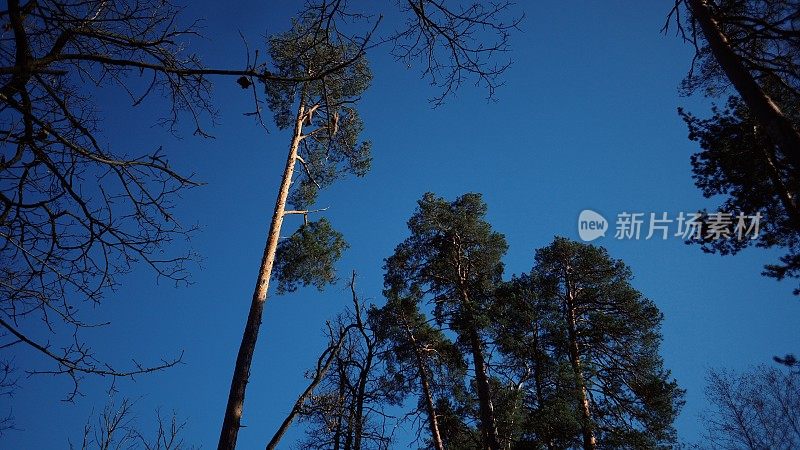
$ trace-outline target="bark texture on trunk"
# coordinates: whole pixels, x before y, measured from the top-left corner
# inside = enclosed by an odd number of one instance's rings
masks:
[[[481,341],[477,331],[473,329],[470,333],[469,337],[474,367],[479,401],[482,433],[484,436],[486,447],[490,450],[501,450],[499,437],[491,395],[489,379],[486,367]]]
[[[410,327],[406,325],[406,331],[413,348],[425,400],[428,416],[428,421],[434,447],[437,450],[445,450],[444,445],[439,430],[438,419],[430,386],[429,378],[424,359],[413,332]]]
[[[304,100],[302,96],[298,109],[292,139],[270,226],[246,323],[236,361],[225,414],[217,450],[235,450],[242,414],[246,388],[249,380],[252,361],[260,327],[273,266],[288,196],[297,159],[299,145],[303,137],[302,132],[303,122],[306,116]]]
[[[762,125],[770,138],[790,161],[795,170],[800,170],[800,134],[774,101],[764,92],[744,65],[739,57],[733,50],[727,38],[712,15],[705,0],[687,0],[693,16],[698,22],[709,45],[711,52],[754,116]]]

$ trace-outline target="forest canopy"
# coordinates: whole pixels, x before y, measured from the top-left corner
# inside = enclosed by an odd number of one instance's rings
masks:
[[[509,450],[553,449],[794,448],[800,439],[796,422],[800,293],[800,125],[798,121],[800,5],[797,0],[677,0],[666,5],[643,2],[629,5],[459,0],[236,2],[137,0],[7,0],[0,8],[0,401],[0,447],[106,449],[283,448],[355,450],[407,448]]]

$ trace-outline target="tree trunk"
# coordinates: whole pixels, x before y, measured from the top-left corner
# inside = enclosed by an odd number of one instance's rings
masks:
[[[487,448],[490,450],[501,450],[493,405],[491,397],[489,378],[486,369],[482,346],[477,330],[472,329],[469,333],[470,344],[473,358],[480,409],[481,426]]]
[[[356,400],[357,394],[353,391],[353,395],[347,409],[348,415],[346,423],[345,436],[345,440],[343,444],[343,450],[350,450],[353,448],[354,434],[354,425],[356,405]]]
[[[429,426],[433,443],[436,450],[445,450],[445,448],[439,430],[438,420],[431,390],[427,371],[419,348],[415,337],[410,327],[406,324],[405,328],[410,341],[414,350],[415,357],[425,400],[426,407],[428,411],[428,418]]]
[[[305,96],[301,95],[292,139],[269,231],[268,237],[262,258],[247,320],[237,356],[224,419],[217,450],[231,450],[235,449],[242,416],[245,393],[249,379],[251,365],[261,323],[272,270],[278,243],[286,205],[297,157],[299,145],[302,139],[302,128],[305,117]]]
[[[709,45],[711,52],[754,116],[763,126],[770,138],[790,161],[796,171],[800,171],[800,135],[791,122],[783,113],[778,105],[765,93],[742,63],[740,58],[733,50],[727,38],[723,33],[707,6],[705,0],[687,0],[693,16],[698,22]]]
[[[364,405],[366,398],[366,387],[369,377],[374,355],[373,346],[367,342],[368,350],[364,365],[360,372],[358,388],[356,397],[353,433],[354,436],[352,450],[360,450],[363,435],[364,417]]]
[[[466,287],[466,274],[461,263],[461,245],[454,236],[453,242],[459,250],[455,262],[458,275],[458,291],[461,297],[462,307],[466,314],[469,328],[467,331],[473,359],[479,404],[481,430],[486,448],[490,450],[501,450],[499,435],[493,405],[489,380],[484,357],[482,343],[474,319],[474,313],[472,301]]]
[[[570,360],[575,379],[575,385],[581,407],[583,440],[584,450],[594,450],[596,447],[596,439],[594,435],[592,423],[591,410],[585,381],[580,359],[580,350],[577,338],[577,333],[576,318],[574,300],[574,292],[568,281],[566,281],[567,286],[566,291],[566,307],[568,330]]]
[[[345,394],[347,381],[345,371],[342,366],[341,361],[339,361],[339,368],[338,403],[337,408],[339,408],[335,418],[336,422],[333,440],[334,445],[333,450],[339,450],[341,447],[342,425],[342,421],[345,410]]]
[[[481,431],[484,447],[490,450],[500,450],[500,438],[497,429],[497,419],[495,419],[491,387],[489,383],[489,375],[486,371],[486,362],[483,357],[483,345],[474,320],[474,311],[469,293],[467,289],[467,272],[461,264],[462,252],[460,240],[456,234],[453,238],[453,243],[457,250],[454,261],[458,275],[458,290],[462,303],[461,307],[465,314],[468,325],[467,335],[472,353],[472,363],[475,367],[475,381],[478,391],[478,402],[480,413]]]
[[[543,390],[544,382],[542,376],[542,374],[544,363],[542,356],[542,352],[539,337],[539,328],[537,323],[534,323],[533,346],[535,364],[534,371],[534,377],[535,389],[540,409],[544,404],[544,395]],[[555,448],[551,439],[548,438],[545,445],[548,450],[552,450]]]
[[[776,163],[773,149],[767,148],[762,148],[763,155],[768,167],[770,178],[774,186],[778,191],[782,203],[790,220],[797,229],[800,229],[800,212],[794,195],[784,181],[779,168]],[[754,126],[754,135],[758,135],[757,127]]]

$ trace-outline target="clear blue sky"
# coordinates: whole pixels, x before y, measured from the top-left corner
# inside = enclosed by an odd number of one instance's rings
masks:
[[[331,207],[327,216],[352,244],[339,266],[342,275],[357,269],[359,293],[380,303],[382,261],[407,234],[405,223],[423,192],[430,191],[451,198],[468,191],[484,193],[490,222],[508,238],[507,275],[530,270],[534,249],[547,245],[556,234],[576,238],[578,212],[589,207],[611,218],[620,211],[662,212],[691,211],[716,205],[702,198],[690,178],[689,155],[696,150],[675,110],[682,104],[701,114],[708,108],[704,101],[679,98],[677,88],[689,65],[692,50],[675,37],[659,34],[671,2],[521,2],[527,18],[513,40],[512,65],[494,103],[485,102],[485,92],[466,84],[445,106],[432,111],[425,99],[435,93],[414,69],[392,61],[381,48],[372,53],[375,81],[360,105],[368,138],[374,142],[374,168],[366,178],[341,182],[322,195],[319,205]],[[210,449],[216,445],[234,360],[248,308],[288,140],[274,129],[268,136],[240,113],[252,110],[249,98],[230,80],[216,80],[215,99],[221,113],[214,141],[193,137],[188,126],[179,141],[152,124],[163,106],[156,97],[137,111],[111,93],[99,93],[99,105],[107,117],[106,134],[117,150],[163,145],[177,167],[196,172],[207,185],[186,194],[177,211],[183,222],[202,226],[191,244],[204,258],[187,289],[157,284],[145,269],[132,274],[91,316],[111,320],[114,326],[86,334],[98,354],[124,365],[132,356],[144,362],[185,349],[184,365],[163,373],[117,383],[122,395],[138,398],[137,415],[146,426],[155,408],[174,409],[189,421],[186,439]],[[791,295],[792,285],[760,277],[761,267],[777,255],[753,249],[733,258],[708,255],[679,241],[617,241],[607,237],[596,241],[633,268],[636,287],[652,298],[665,315],[662,352],[668,366],[687,393],[685,408],[676,425],[681,439],[692,442],[699,437],[697,415],[704,407],[704,375],[709,367],[741,368],[770,361],[771,356],[798,350],[800,303]],[[321,294],[312,289],[269,299],[252,372],[240,441],[241,449],[262,448],[304,385],[303,372],[311,367],[323,343],[321,327],[350,301],[342,285]],[[71,388],[66,378],[26,378],[11,404],[21,432],[11,432],[0,447],[12,449],[64,449],[68,437],[78,440],[86,417],[105,403],[108,380],[87,379],[81,387],[85,396],[72,405],[59,402]],[[210,66],[241,65],[244,53],[237,29],[257,47],[265,33],[285,30],[292,11],[286,2],[200,2],[189,3],[184,18],[205,18],[204,33],[209,39],[192,43]],[[296,426],[285,442],[300,435]]]

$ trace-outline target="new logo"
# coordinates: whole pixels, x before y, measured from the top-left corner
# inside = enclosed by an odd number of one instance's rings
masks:
[[[604,237],[608,228],[608,223],[604,217],[595,211],[589,209],[581,211],[578,220],[578,232],[581,239],[588,242],[596,239],[602,236]]]

